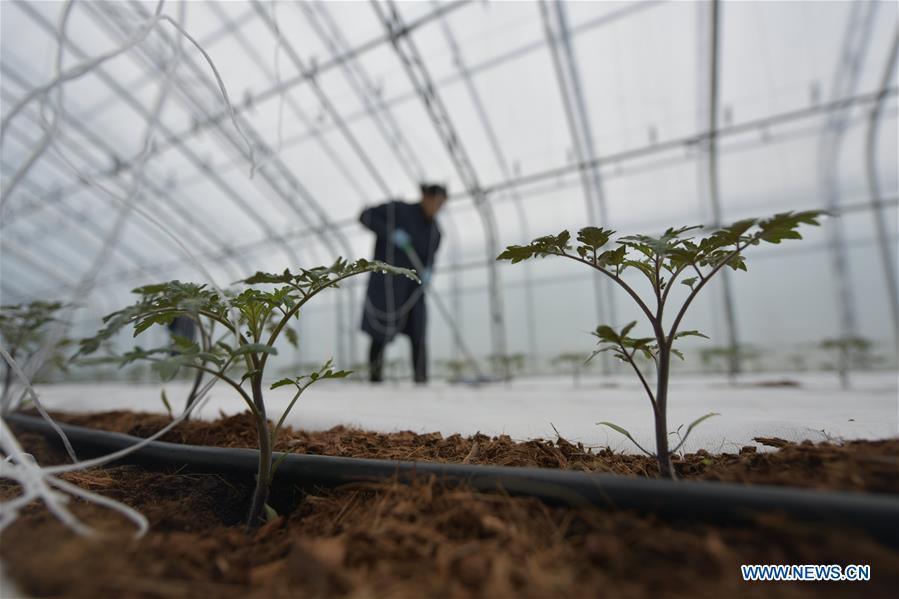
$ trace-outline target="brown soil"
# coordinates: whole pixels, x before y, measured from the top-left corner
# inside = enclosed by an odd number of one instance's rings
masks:
[[[311,432],[286,429],[280,434],[275,450],[296,453],[335,456],[570,469],[638,476],[656,476],[658,471],[655,460],[646,456],[617,453],[607,448],[593,449],[561,439],[515,442],[509,436],[489,437],[484,435],[443,437],[440,433],[418,434],[409,431],[386,434],[336,426],[328,431]],[[772,452],[759,452],[755,446],[743,447],[738,454],[710,454],[704,450],[676,457],[675,466],[682,478],[899,494],[899,439],[879,441],[854,441],[841,444],[804,442],[796,444],[775,438],[757,438],[758,444],[778,449]],[[249,412],[211,422],[191,421],[180,425],[162,439],[170,442],[227,447],[256,448],[256,431]],[[150,436],[170,422],[165,416],[124,411],[94,414],[56,414],[60,421],[143,437]]]
[[[138,542],[131,538],[131,526],[107,510],[75,501],[75,513],[107,534],[95,540],[76,537],[60,525],[42,506],[33,505],[4,533],[0,551],[7,573],[31,596],[145,598],[206,597],[398,597],[783,597],[893,596],[899,585],[899,554],[851,531],[802,525],[772,516],[759,519],[754,526],[729,528],[687,523],[672,524],[624,513],[587,509],[552,509],[534,500],[479,493],[426,480],[410,487],[388,482],[306,494],[298,508],[248,536],[238,524],[246,508],[249,489],[243,484],[210,475],[152,472],[133,466],[120,466],[66,475],[69,481],[132,505],[148,517],[152,531]],[[871,564],[872,581],[864,583],[743,583],[738,566],[743,563],[826,564]],[[59,462],[65,457],[38,435],[22,434],[19,440],[43,463]],[[16,489],[9,481],[0,481],[0,499],[15,495]]]

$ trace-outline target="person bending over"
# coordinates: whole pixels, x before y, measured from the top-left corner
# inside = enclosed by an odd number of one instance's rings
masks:
[[[376,234],[374,259],[417,271],[422,284],[401,276],[372,273],[369,279],[361,329],[371,337],[369,357],[370,380],[377,383],[383,381],[383,356],[386,345],[399,333],[408,336],[411,342],[414,379],[416,383],[427,383],[426,310],[424,287],[429,281],[441,233],[435,217],[448,197],[443,185],[421,185],[421,200],[416,203],[392,201],[368,208],[361,213],[359,222]]]

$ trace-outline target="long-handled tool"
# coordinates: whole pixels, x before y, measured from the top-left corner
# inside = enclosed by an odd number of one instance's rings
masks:
[[[430,286],[430,280],[422,279],[422,286],[424,290],[434,301],[450,329],[456,343],[471,366],[475,376],[474,380],[461,381],[475,385],[488,382],[495,382],[493,378],[485,376],[465,343],[457,326],[449,310],[438,293]],[[412,264],[421,277],[426,270],[419,256],[411,245],[406,245],[402,247]]]

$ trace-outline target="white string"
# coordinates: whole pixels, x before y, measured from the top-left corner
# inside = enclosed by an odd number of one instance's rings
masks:
[[[136,212],[167,234],[221,294],[225,293],[188,248],[159,221],[136,204],[144,184],[146,163],[152,153],[155,131],[160,126],[161,114],[170,89],[172,76],[181,54],[181,37],[179,37],[174,56],[165,69],[161,87],[145,132],[141,151],[135,159],[130,190],[122,197],[79,169],[62,150],[49,142],[60,136],[60,126],[66,119],[62,84],[85,74],[139,44],[159,22],[168,22],[202,53],[213,72],[235,127],[250,150],[251,176],[255,167],[253,148],[237,121],[225,86],[214,63],[206,52],[181,25],[161,12],[163,1],[158,3],[153,17],[145,21],[119,48],[84,62],[63,72],[64,47],[67,41],[66,27],[74,0],[66,3],[59,27],[55,78],[49,82],[32,90],[21,99],[0,123],[0,144],[4,139],[9,123],[29,103],[39,98],[41,103],[40,115],[45,135],[4,191],[0,210],[4,207],[10,193],[35,162],[51,145],[76,175],[122,204],[115,221],[90,267],[76,286],[67,310],[70,314],[75,308],[75,300],[86,296],[93,288],[98,274],[118,240],[130,214]],[[25,388],[28,395],[42,416],[59,435],[75,464],[42,468],[23,451],[0,415],[1,449],[9,459],[0,465],[0,476],[15,480],[23,487],[23,494],[12,501],[0,502],[0,531],[18,518],[19,509],[39,498],[61,522],[79,534],[89,535],[95,532],[77,520],[65,506],[68,497],[53,488],[118,511],[138,526],[137,536],[143,535],[148,527],[146,519],[136,511],[115,501],[84,490],[52,475],[99,466],[125,457],[161,437],[185,419],[194,408],[204,404],[206,395],[218,379],[213,377],[197,394],[197,400],[168,425],[152,436],[118,452],[79,463],[63,431],[49,416],[30,380],[44,363],[47,355],[58,343],[67,328],[68,317],[58,321],[48,340],[29,362],[31,374],[25,373],[4,348],[0,351]],[[239,314],[232,308],[230,315],[235,336],[239,344]],[[49,94],[56,89],[52,121],[46,114]]]
[[[68,455],[73,462],[77,462],[78,459],[67,437],[59,426],[50,416],[44,407],[27,376],[16,361],[12,357],[5,348],[0,347],[0,354],[23,384],[28,395],[40,414],[51,426],[61,439]]]

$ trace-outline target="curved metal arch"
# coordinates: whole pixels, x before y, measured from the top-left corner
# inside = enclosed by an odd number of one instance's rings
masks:
[[[343,162],[312,120],[289,93],[285,92],[283,96],[284,101],[293,113],[307,128],[312,134],[315,140],[351,187],[363,198],[365,193],[362,187]],[[242,32],[235,22],[229,21],[226,13],[215,3],[209,3],[209,7],[231,32],[233,37],[269,81],[277,84],[277,77],[262,58],[259,53]],[[251,8],[252,14],[255,14],[255,10]]]
[[[76,213],[73,208],[64,201],[64,197],[61,193],[59,201],[45,201],[44,204],[51,205],[57,210],[64,213],[83,230],[92,234],[102,242],[107,235],[94,227],[90,218],[79,218],[85,215]],[[129,245],[123,243],[118,249],[116,253],[126,256],[140,270],[147,272],[150,266],[139,258]],[[171,240],[155,228],[149,228],[146,232],[163,247],[177,255],[176,251],[172,247]],[[90,195],[115,208],[118,205],[101,191],[89,186],[78,185],[77,191],[85,189]],[[51,165],[67,176],[71,174],[65,164],[53,154],[49,154],[45,158]],[[179,236],[185,239],[193,238],[193,232],[177,227]],[[48,198],[53,196],[52,192],[43,191],[39,197]],[[238,276],[236,270],[229,269],[229,276]],[[65,145],[72,145],[67,141],[63,139],[56,142]],[[82,154],[82,158],[93,161],[89,154]],[[22,184],[35,186],[33,182],[26,180]],[[11,128],[10,134],[15,136],[19,133]],[[148,182],[148,187],[152,190],[156,185]],[[162,197],[167,198],[166,194],[157,194]],[[118,186],[122,185],[117,181],[113,181]],[[78,128],[83,127],[78,123]]]
[[[223,245],[208,228],[198,222],[162,189],[153,182],[152,177],[145,181],[145,185],[164,201],[173,210],[188,222],[201,236],[212,241],[211,245]],[[66,123],[104,153],[112,155],[116,153],[109,144],[78,119],[74,119]],[[46,204],[59,202],[58,209],[62,209],[63,201],[69,194],[60,191],[55,199],[46,193],[43,198],[52,198],[39,203],[30,213],[19,215],[20,219],[32,214]],[[4,63],[0,65],[3,73],[25,89],[30,87],[29,83],[8,64]],[[47,154],[44,158],[49,160],[68,176],[72,175],[67,166],[57,157],[52,154]],[[115,205],[106,195],[90,186],[90,194],[111,205]],[[170,240],[154,229],[150,235],[158,238],[162,236],[163,247],[169,248],[171,244]],[[37,121],[37,115],[32,113],[37,109],[30,107],[23,109],[23,114]],[[82,154],[83,158],[94,162],[95,167],[99,172],[103,168],[88,154]],[[64,136],[60,136],[56,141],[71,147],[72,145]],[[84,184],[80,182],[72,187],[72,191],[79,191],[84,188]],[[179,231],[179,235],[185,239],[192,237],[192,233],[185,235],[183,231]],[[13,222],[19,218],[10,218],[9,223]],[[121,250],[125,251],[128,246],[123,245]]]
[[[551,11],[547,0],[541,0],[539,6],[548,48],[550,52],[572,144],[578,164],[588,166],[579,168],[588,221],[603,226],[607,226],[607,212],[604,193],[599,171],[599,164],[593,143],[590,119],[583,96],[579,72],[570,38],[565,9],[561,2],[554,2],[555,12]],[[614,322],[615,316],[613,291],[608,281],[598,273],[592,273],[591,278],[593,283],[597,316],[600,323]],[[604,375],[611,373],[611,362],[608,354],[602,354],[601,363]]]
[[[400,166],[406,173],[409,179],[417,184],[424,179],[424,170],[416,154],[412,149],[395,119],[389,107],[385,105],[383,98],[364,68],[359,57],[355,55],[351,60],[340,63],[339,67],[344,77],[374,123],[380,134],[393,152]],[[350,48],[325,4],[296,3],[295,5],[302,13],[317,36],[328,49],[333,58]]]
[[[883,270],[884,279],[887,289],[887,296],[893,327],[895,357],[899,360],[899,285],[897,285],[896,260],[894,250],[890,249],[889,235],[886,228],[877,163],[877,137],[882,119],[884,105],[889,90],[890,83],[896,71],[897,59],[899,55],[899,27],[894,34],[884,73],[881,80],[880,89],[876,102],[870,113],[865,138],[865,155],[867,182],[870,197],[874,227]]]
[[[700,75],[700,107],[703,101],[707,102],[707,129],[700,143],[701,159],[699,163],[701,179],[705,179],[705,187],[711,212],[711,227],[721,227],[723,218],[720,195],[718,159],[719,153],[718,139],[719,133],[718,121],[720,88],[720,72],[721,4],[719,0],[711,0],[713,2],[697,4],[697,8],[700,12],[700,30],[698,52]],[[742,362],[739,349],[739,337],[735,309],[735,301],[732,286],[731,273],[725,269],[720,276],[720,303],[724,316],[725,334],[729,350],[728,361],[728,375],[732,380],[742,371]]]
[[[178,143],[176,147],[180,153],[197,168],[206,172],[210,180],[254,222],[269,236],[274,236],[267,223],[215,173],[211,171],[195,153],[185,144]],[[144,117],[149,119],[149,114],[145,107],[141,104],[113,77],[112,78],[103,67],[99,67],[92,72],[107,85],[124,101],[133,109]],[[38,11],[26,3],[16,3],[32,20],[52,35],[56,34],[53,25]],[[73,54],[80,59],[88,58],[88,54],[68,37],[65,44]],[[167,137],[171,138],[172,132],[161,123],[158,130]],[[85,5],[92,8],[89,3]]]

